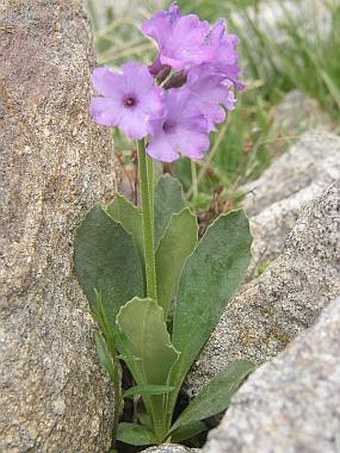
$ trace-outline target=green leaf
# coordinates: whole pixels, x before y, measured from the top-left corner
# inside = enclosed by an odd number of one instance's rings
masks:
[[[132,363],[128,362],[127,364],[138,385],[168,385],[168,379],[170,371],[179,354],[172,345],[166,327],[163,310],[153,299],[142,299],[135,297],[121,308],[117,318],[123,349],[139,359]],[[169,395],[143,395],[143,399],[148,412],[152,417],[155,432],[159,441],[162,440],[168,429],[165,424],[165,417],[164,404]]]
[[[141,263],[137,249],[132,237],[122,226],[111,218],[97,202],[88,212],[76,232],[75,243],[75,268],[78,280],[89,301],[92,311],[96,306],[96,291],[100,293],[103,309],[110,326],[114,330],[116,325],[115,317],[120,307],[133,297],[137,295],[143,297],[144,293],[144,280]]]
[[[185,206],[182,196],[182,188],[178,180],[168,174],[164,174],[159,179],[155,187],[154,200],[155,235],[155,249],[157,249],[159,241],[163,235],[168,224],[172,214],[179,213]]]
[[[101,363],[104,368],[112,379],[114,376],[114,367],[111,356],[108,350],[106,342],[102,334],[98,332],[95,332],[95,341],[98,355]]]
[[[174,431],[171,435],[171,441],[175,443],[178,443],[183,441],[184,440],[189,439],[207,430],[208,428],[206,424],[204,422],[200,421],[196,421],[182,426],[181,426]]]
[[[320,74],[324,81],[330,93],[337,104],[339,109],[340,109],[340,91],[336,83],[335,83],[327,72],[320,68],[320,70],[319,68]]]
[[[159,305],[163,307],[165,316],[166,317],[172,300],[177,288],[178,282],[185,260],[194,248],[197,242],[197,219],[187,207],[178,214],[174,214],[171,218],[165,233],[160,242],[156,252],[156,266],[157,278],[158,300]]]
[[[174,388],[173,386],[161,385],[138,385],[133,387],[132,387],[125,391],[123,395],[124,398],[136,395],[163,395],[168,393],[175,389]]]
[[[119,423],[117,433],[117,440],[133,445],[138,446],[143,445],[158,444],[157,439],[155,435],[151,430],[144,426],[131,423],[121,422],[123,423]]]
[[[137,358],[136,364],[140,371],[144,379],[143,385],[166,385],[169,372],[173,364],[179,355],[171,343],[169,335],[167,331],[162,308],[158,306],[156,302],[151,299],[142,299],[135,297],[121,308],[117,317],[117,323],[122,334],[125,346],[132,356]]]
[[[249,230],[248,220],[242,211],[235,211],[220,216],[208,229],[192,254],[188,257],[180,278],[174,317],[172,341],[176,349],[181,350],[182,354],[173,369],[170,384],[180,385],[193,362],[215,327],[225,307],[242,280],[250,259],[250,248],[252,239]]]
[[[152,426],[152,421],[151,416],[146,410],[145,406],[140,400],[137,404],[137,414],[139,422],[144,426],[151,428]]]
[[[255,365],[248,360],[243,359],[234,362],[227,367],[215,376],[182,413],[171,428],[171,433],[181,427],[217,414],[221,412],[227,408],[233,395],[240,386],[246,377],[255,369]]]
[[[98,324],[101,328],[104,335],[105,340],[108,350],[111,350],[111,348],[115,348],[116,344],[116,331],[111,328],[106,315],[102,300],[102,296],[101,292],[94,289],[95,295],[95,302],[91,306],[91,313],[94,319]]]
[[[107,208],[107,212],[116,222],[120,222],[123,226],[133,237],[137,246],[142,262],[144,261],[144,245],[143,241],[142,218],[142,214],[140,209],[136,206],[131,203],[131,202],[121,195],[117,194],[113,201],[109,204]]]

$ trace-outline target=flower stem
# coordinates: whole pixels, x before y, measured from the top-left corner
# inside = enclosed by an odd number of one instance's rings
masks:
[[[153,163],[151,159],[147,160],[145,149],[145,143],[143,139],[137,142],[139,174],[139,178],[141,198],[143,222],[144,254],[147,292],[147,296],[157,301],[156,267],[155,266],[154,238],[153,205]]]
[[[196,164],[192,159],[191,162],[191,170],[192,184],[192,188],[193,196],[196,198],[198,195],[198,188],[197,171]]]
[[[147,163],[148,181],[148,185],[149,203],[150,209],[151,223],[153,241],[154,239],[154,164],[153,159],[148,156],[147,157]]]

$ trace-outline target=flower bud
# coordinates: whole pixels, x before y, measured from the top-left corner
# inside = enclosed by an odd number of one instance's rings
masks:
[[[168,65],[162,65],[156,76],[156,81],[159,85],[166,80],[166,79],[169,75],[171,71],[171,67]]]
[[[187,78],[187,72],[184,70],[177,72],[171,76],[169,80],[164,84],[163,88],[167,90],[173,88],[179,88],[183,86],[186,82]]]
[[[155,77],[158,73],[160,70],[162,66],[159,55],[158,55],[152,64],[148,66],[149,73],[153,76]]]
[[[171,66],[164,64],[161,63],[159,55],[158,55],[152,64],[148,66],[149,73],[156,79],[157,84],[161,84],[167,78],[171,71]]]

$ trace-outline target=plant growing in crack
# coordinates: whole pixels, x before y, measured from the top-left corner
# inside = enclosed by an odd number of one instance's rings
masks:
[[[115,388],[114,439],[133,445],[159,444],[167,440],[179,442],[207,429],[202,420],[220,412],[228,406],[231,396],[255,366],[248,360],[238,360],[214,377],[177,418],[173,417],[175,406],[186,375],[216,325],[223,310],[241,281],[249,262],[251,239],[247,218],[241,210],[219,215],[198,242],[196,218],[183,201],[180,183],[168,175],[162,175],[154,188],[153,159],[171,163],[183,154],[193,159],[201,159],[209,147],[209,134],[225,117],[225,109],[232,109],[235,103],[234,92],[244,87],[239,80],[238,54],[236,50],[237,36],[227,33],[224,22],[220,21],[211,26],[194,15],[182,15],[175,3],[168,10],[159,12],[143,24],[142,31],[157,42],[159,52],[151,67],[137,62],[127,62],[118,73],[104,66],[94,70],[93,85],[100,95],[91,99],[91,112],[98,124],[119,128],[130,138],[137,140],[139,179],[141,206],[136,206],[119,194],[105,208],[97,203],[87,214],[76,232],[75,247],[75,266],[78,279],[89,301],[92,313],[101,330],[96,335],[96,344],[100,360],[111,379]],[[133,397],[137,401],[135,422],[119,422],[124,399]],[[122,361],[131,374],[134,385],[122,390]]]

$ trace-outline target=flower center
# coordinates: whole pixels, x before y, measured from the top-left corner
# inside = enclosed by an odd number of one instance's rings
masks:
[[[123,103],[124,107],[129,108],[136,106],[137,102],[137,99],[132,95],[126,95],[123,100]]]
[[[173,119],[169,119],[165,121],[162,127],[162,128],[165,133],[171,133],[175,132],[176,127],[177,125],[176,121],[172,120]]]

